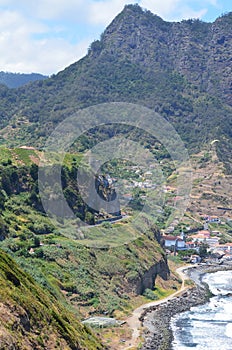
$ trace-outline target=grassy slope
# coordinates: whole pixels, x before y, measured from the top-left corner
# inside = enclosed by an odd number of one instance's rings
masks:
[[[111,314],[117,309],[127,312],[130,308],[136,288],[135,287],[144,273],[155,264],[163,260],[162,249],[154,238],[142,235],[130,243],[121,245],[114,247],[107,246],[101,248],[91,247],[87,247],[79,241],[75,241],[66,237],[54,234],[36,235],[44,245],[39,247],[34,247],[34,241],[30,238],[24,240],[24,232],[21,227],[18,236],[8,238],[1,244],[2,248],[17,258],[17,262],[26,270],[43,286],[51,291],[54,296],[67,306],[67,301],[71,303],[83,316],[87,316],[91,312],[101,313],[106,312]],[[28,254],[28,250],[33,246],[34,254]],[[126,231],[128,225],[122,225],[122,228]],[[113,235],[115,229],[109,229]],[[24,215],[19,218],[22,220]],[[37,221],[38,217],[34,216]]]
[[[162,259],[162,251],[154,237],[140,236],[135,232],[129,232],[130,226],[123,222],[117,223],[108,227],[102,226],[82,230],[81,240],[75,241],[67,237],[60,236],[58,231],[42,234],[30,232],[31,224],[50,224],[47,218],[26,204],[27,193],[22,193],[18,195],[13,195],[6,203],[3,216],[10,225],[10,237],[1,243],[2,248],[14,256],[19,264],[28,272],[46,289],[57,299],[63,311],[74,307],[76,313],[85,316],[93,312],[101,313],[107,312],[119,315],[127,313],[134,307],[136,300],[131,290],[140,276],[154,264]],[[2,149],[0,161],[7,162],[9,158],[16,166],[32,164],[38,156],[38,152],[33,150],[11,149]],[[177,282],[173,276],[170,281],[164,284],[158,277],[156,283],[156,294],[161,291],[170,292],[177,288]],[[133,234],[137,239],[130,243],[118,245],[123,237],[118,235],[118,231],[126,236]],[[216,164],[215,153],[212,149],[209,153],[210,157],[206,164],[212,164],[212,173]],[[44,246],[34,246],[34,239],[36,235]],[[198,167],[205,171],[203,159],[198,158],[199,162]],[[27,254],[30,248],[34,249],[35,254]],[[67,160],[67,167],[72,161],[71,155]],[[95,242],[97,240],[101,249],[96,249]],[[198,168],[196,175],[201,178]],[[104,245],[106,238],[110,244]],[[54,337],[60,339],[54,331]],[[46,331],[42,337],[47,338]],[[214,177],[211,182],[214,186]],[[2,290],[6,290],[4,284]],[[118,310],[116,314],[113,310]],[[194,177],[194,185],[196,180]],[[6,295],[10,294],[6,291]]]
[[[111,313],[116,309],[127,310],[131,307],[132,299],[132,290],[145,271],[163,259],[163,252],[155,237],[155,232],[150,232],[150,237],[140,234],[140,228],[134,229],[125,221],[112,225],[78,229],[79,237],[75,237],[76,231],[72,233],[72,225],[66,220],[64,225],[54,227],[46,216],[29,205],[28,198],[31,193],[22,186],[22,190],[19,194],[13,193],[7,197],[2,210],[1,217],[8,228],[7,237],[1,244],[2,248],[16,258],[18,263],[25,269],[43,286],[50,290],[56,298],[67,306],[67,300],[76,307],[77,312],[86,315],[90,312],[105,312]],[[0,162],[8,164],[9,160],[20,171],[21,166],[29,166],[34,162],[38,162],[40,153],[34,150],[18,149],[8,149],[1,147]],[[67,155],[65,163],[68,167],[73,161],[72,155]],[[60,235],[60,228],[65,235]],[[3,169],[7,169],[7,165],[3,165]],[[75,159],[79,158],[77,153]]]
[[[75,349],[100,349],[101,346],[93,335],[82,325],[77,320],[72,313],[68,311],[47,292],[41,289],[27,273],[23,272],[15,262],[6,253],[0,250],[0,282],[1,286],[0,301],[0,316],[1,320],[0,327],[0,341],[1,349],[9,349],[14,347],[14,349]]]

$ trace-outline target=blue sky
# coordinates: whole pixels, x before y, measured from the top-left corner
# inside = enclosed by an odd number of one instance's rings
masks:
[[[169,21],[178,21],[182,19],[195,18],[199,18],[208,22],[212,22],[223,13],[232,11],[232,4],[230,0],[120,0],[21,0],[0,0],[0,71],[23,72],[37,72],[50,75],[58,72],[85,55],[90,44],[93,40],[98,39],[105,28],[112,20],[123,8],[127,3],[138,3],[143,7]]]

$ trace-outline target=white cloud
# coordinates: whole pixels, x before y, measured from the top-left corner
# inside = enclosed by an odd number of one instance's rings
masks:
[[[177,19],[188,19],[197,18],[201,19],[207,12],[208,11],[207,8],[203,8],[198,11],[196,11],[192,9],[191,8],[186,6],[180,9],[180,17]]]
[[[34,71],[49,74],[56,72],[82,57],[86,52],[88,47],[93,40],[98,38],[105,28],[122,9],[128,3],[134,3],[138,2],[144,8],[148,9],[157,14],[166,20],[180,20],[184,18],[201,18],[207,11],[210,6],[218,7],[219,0],[104,0],[39,0],[35,1],[27,0],[0,0],[0,70],[28,72]]]
[[[95,0],[39,0],[35,1],[27,0],[0,0],[0,6],[10,8],[20,13],[22,13],[26,16],[40,20],[70,20],[74,22],[78,22],[79,20],[83,19],[83,14],[86,13],[86,9],[88,8],[90,3]]]
[[[79,59],[86,53],[89,45],[89,40],[83,41],[75,45],[71,45],[62,39],[55,40],[42,40],[35,42],[25,42],[22,50],[16,44],[12,45],[11,49],[7,50],[6,55],[0,58],[0,64],[1,70],[12,72],[25,72],[23,73],[37,72],[49,75],[58,72]],[[17,55],[13,53],[18,49]]]
[[[63,19],[68,18],[74,20],[76,19],[78,21],[80,18],[82,13],[85,12],[86,4],[88,7],[88,1],[82,0],[42,0],[34,2],[33,7],[35,8],[37,16],[42,19]]]
[[[199,1],[199,7],[203,7],[198,10],[194,10],[191,5],[192,1],[190,0],[167,0],[163,1],[157,0],[149,1],[151,0],[141,0],[140,3],[141,6],[160,16],[166,20],[179,20],[193,18],[202,18],[206,14],[207,10],[205,2],[216,2],[216,0],[203,0]]]
[[[90,42],[94,39],[87,38],[75,44],[71,44],[66,40],[59,37],[48,36],[50,29],[49,27],[39,22],[29,19],[14,11],[2,11],[0,14],[1,16],[0,27],[0,49],[1,53],[0,58],[0,70],[16,72],[40,72],[46,74],[50,74],[63,68],[82,57],[86,52]]]
[[[36,21],[28,19],[25,22],[25,17],[23,16],[19,13],[15,11],[10,10],[0,11],[1,18],[0,25],[0,31],[5,31],[13,34],[14,30],[16,30],[20,27],[22,31],[28,32],[29,27],[31,32],[42,32],[46,30],[45,26],[42,24]]]
[[[128,2],[127,0],[114,0],[106,1],[108,0],[103,0],[101,1],[96,1],[98,2],[93,1],[89,4],[88,15],[88,21],[94,24],[99,24],[106,25],[110,23],[119,12],[121,12],[124,7]],[[130,3],[134,3],[137,1],[130,1]]]
[[[209,4],[213,6],[218,7],[218,1],[216,0],[206,0]]]
[[[27,9],[27,12],[41,20],[57,20],[61,19],[64,20],[68,19],[68,20],[76,23],[85,21],[94,25],[98,24],[105,25],[111,21],[115,17],[117,13],[121,11],[128,2],[128,0],[41,0],[34,2],[30,0],[20,0],[20,9],[23,3],[25,9]],[[130,3],[134,3],[138,1],[135,0],[129,0]],[[8,0],[9,2],[14,0]]]
[[[181,1],[182,0],[167,0],[163,1],[157,0],[149,1],[151,0],[141,0],[140,3],[140,5],[144,8],[149,10],[154,13],[160,15],[158,16],[164,17],[169,16],[172,12],[176,10],[176,9],[179,5]]]
[[[0,25],[0,48],[1,52],[0,61],[0,70],[16,72],[40,72],[46,74],[51,74],[64,68],[85,55],[90,44],[93,40],[99,37],[100,34],[93,30],[96,26],[99,31],[99,23],[103,31],[105,25],[109,23],[117,13],[121,11],[127,0],[100,1],[96,2],[92,0],[83,1],[85,0],[42,0],[35,2],[24,0],[17,2],[13,0],[0,0],[0,5],[7,5],[8,9],[13,5],[14,10],[5,10],[0,11],[1,20]],[[84,35],[83,22],[90,34]],[[78,41],[75,31],[82,31]]]

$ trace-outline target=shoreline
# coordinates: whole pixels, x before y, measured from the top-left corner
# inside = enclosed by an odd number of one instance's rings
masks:
[[[203,275],[219,271],[232,270],[232,265],[220,265],[216,264],[211,266],[203,265],[190,268],[186,267],[185,274],[195,282],[195,286],[184,291],[178,296],[176,296],[162,304],[152,306],[144,310],[139,320],[140,320],[144,329],[143,334],[144,341],[141,350],[171,350],[172,348],[173,335],[170,323],[173,316],[182,312],[187,311],[192,307],[206,303],[213,295],[210,291],[207,284],[202,282]]]

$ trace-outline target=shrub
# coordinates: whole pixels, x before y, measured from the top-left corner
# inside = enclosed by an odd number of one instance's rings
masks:
[[[38,234],[47,234],[53,232],[54,228],[53,226],[47,223],[43,222],[36,222],[33,224],[29,224],[28,227],[30,229],[35,233]]]
[[[152,290],[148,288],[144,290],[143,296],[144,296],[148,299],[152,300],[156,300],[158,299],[157,295],[154,294],[154,290],[153,292]]]
[[[39,238],[35,236],[34,239],[34,247],[39,247],[40,245],[40,239]]]
[[[128,282],[132,282],[136,280],[138,277],[138,272],[136,271],[129,271],[126,275],[126,277],[128,281]]]
[[[37,258],[43,258],[44,254],[43,249],[42,248],[38,248],[37,251],[36,249],[33,256]]]
[[[104,228],[108,229],[112,228],[112,224],[109,222],[103,222],[102,225]]]

